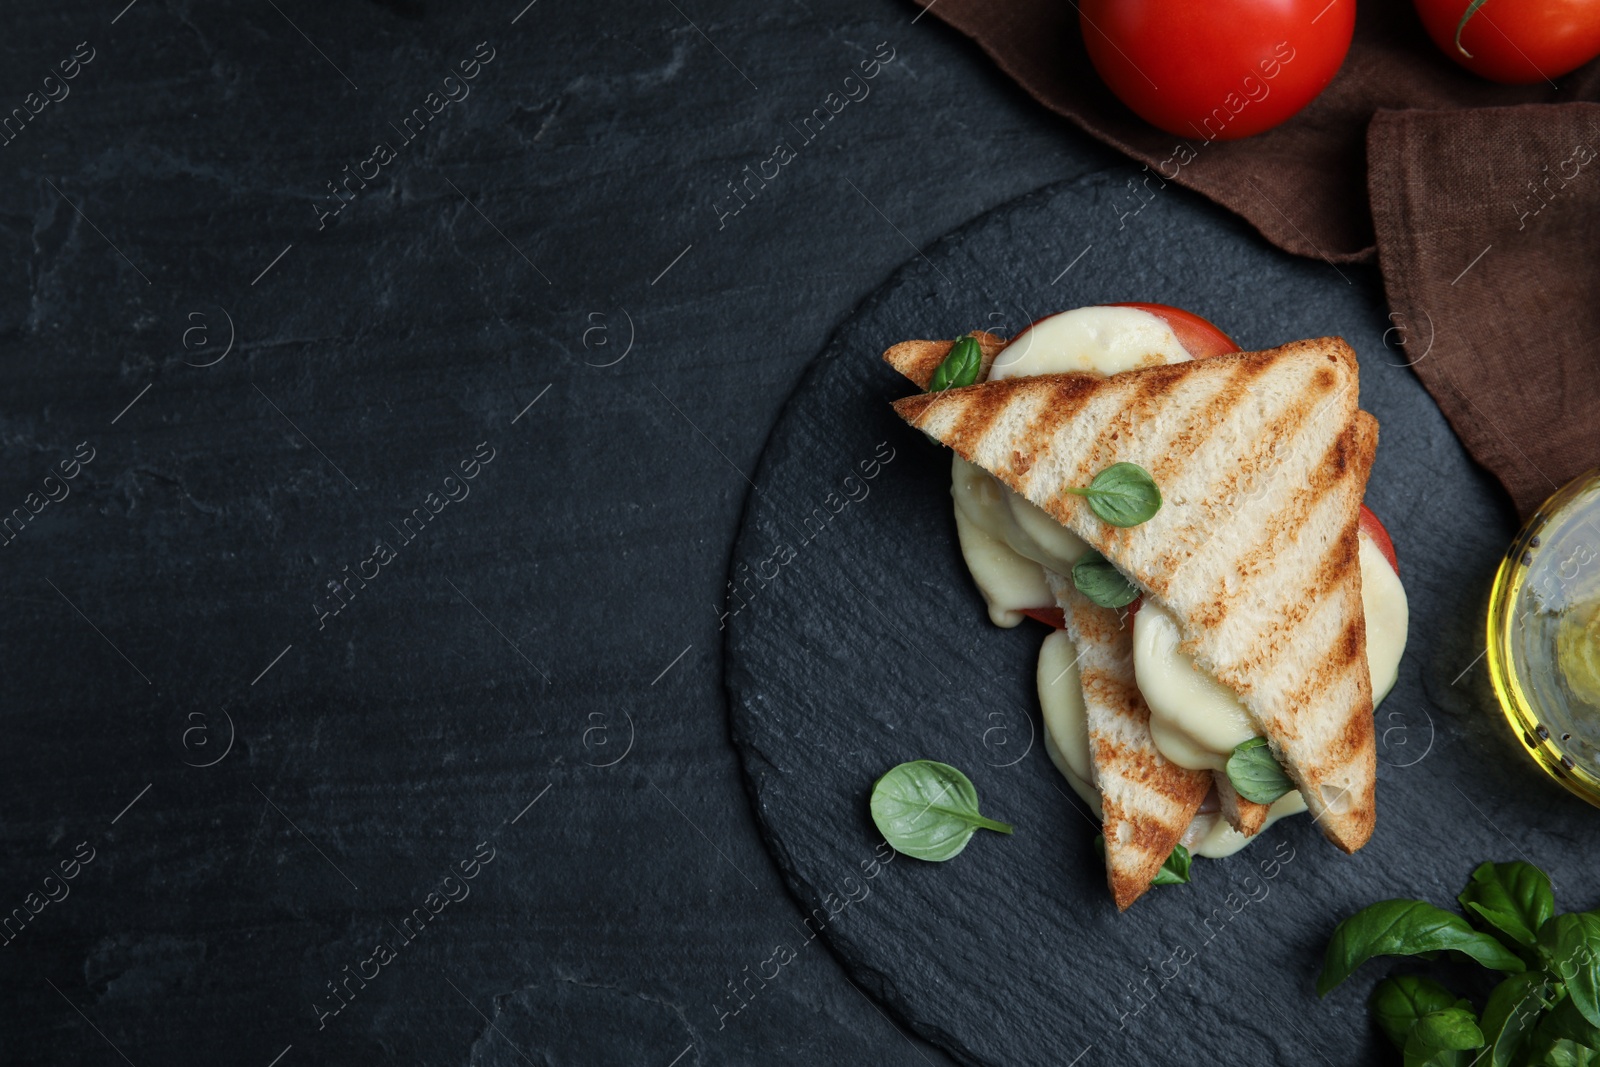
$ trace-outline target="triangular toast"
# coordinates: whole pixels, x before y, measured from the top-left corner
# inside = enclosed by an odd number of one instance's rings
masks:
[[[902,399],[894,407],[908,422],[990,472],[1085,539],[1178,619],[1185,652],[1237,693],[1326,835],[1347,852],[1369,839],[1375,820],[1375,742],[1358,558],[1358,511],[1376,448],[1377,421],[1358,409],[1358,370],[1354,352],[1339,338],[1322,338],[1266,350],[1130,371],[1106,378],[1069,374],[1004,380]],[[1097,473],[1116,462],[1135,462],[1151,473],[1165,502],[1151,520],[1125,530],[1101,522],[1083,498],[1063,490],[1087,486]]]
[[[924,390],[928,387],[936,370],[949,354],[955,341],[911,340],[896,344],[883,353],[883,358],[890,366]],[[981,331],[973,331],[971,335],[979,342],[981,363],[977,381],[985,381],[996,355],[1009,343],[1006,339]]]
[[[1046,574],[1063,612],[1068,633],[1075,647],[1089,735],[1094,784],[1101,791],[1108,887],[1119,910],[1125,910],[1147,889],[1193,819],[1211,784],[1210,773],[1186,770],[1166,760],[1156,749],[1148,728],[1149,713],[1134,676],[1131,631],[1118,612],[1095,605],[1079,594],[1068,578]],[[955,343],[951,341],[910,341],[895,345],[883,355],[886,362],[924,389]],[[981,382],[1005,340],[976,332],[983,355]]]
[[[1149,711],[1135,680],[1131,630],[1117,610],[1098,606],[1079,593],[1069,578],[1047,572],[1047,579],[1063,610],[1066,630],[1077,650],[1077,667],[1084,700],[1095,783],[1101,794],[1108,885],[1119,910],[1125,910],[1148,888],[1194,818],[1211,787],[1211,773],[1185,769],[1167,760],[1155,747],[1149,728]]]
[[[931,380],[933,373],[949,354],[955,341],[910,340],[896,344],[884,353],[883,360],[925,391]],[[1212,774],[1218,793],[1223,817],[1236,830],[1247,837],[1259,832],[1268,816],[1270,806],[1252,802],[1239,795],[1224,772],[1219,771]],[[985,381],[994,360],[1009,342],[980,330],[971,334],[979,341],[982,361],[978,381]]]

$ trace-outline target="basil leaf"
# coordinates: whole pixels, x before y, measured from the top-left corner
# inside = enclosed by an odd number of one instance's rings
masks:
[[[1159,489],[1151,475],[1141,466],[1128,462],[1119,462],[1101,471],[1086,488],[1068,487],[1065,491],[1086,498],[1091,509],[1104,523],[1123,528],[1137,526],[1154,516],[1163,504]]]
[[[1469,1007],[1469,1002],[1457,996],[1441,984],[1429,978],[1413,975],[1399,975],[1381,981],[1374,989],[1369,999],[1369,1005],[1380,1027],[1397,1048],[1403,1049],[1412,1026],[1421,1017],[1432,1012],[1454,1007]]]
[[[1152,885],[1188,884],[1190,878],[1191,856],[1188,849],[1181,844],[1177,844],[1153,880]]]
[[[1558,988],[1551,998],[1555,1001],[1538,1022],[1530,1048],[1535,1053],[1542,1049],[1548,1049],[1553,1042],[1564,1040],[1590,1048],[1600,1048],[1600,1029],[1590,1024],[1583,1016],[1565,991]]]
[[[1538,1051],[1540,1059],[1528,1061],[1540,1067],[1594,1067],[1600,1063],[1600,1053],[1592,1048],[1567,1039],[1556,1039]]]
[[[934,392],[971,385],[976,382],[981,371],[981,349],[975,337],[967,336],[957,340],[947,356],[936,369],[930,380],[928,391]]]
[[[979,827],[1011,835],[1013,826],[980,816],[976,789],[966,775],[952,766],[927,759],[900,764],[883,775],[874,785],[869,806],[874,823],[887,842],[900,853],[919,859],[937,862],[947,860],[960,853]]]
[[[1187,884],[1190,880],[1191,854],[1185,846],[1177,844],[1152,881],[1151,885]],[[1105,855],[1105,842],[1103,833],[1094,837],[1094,848],[1103,862]]]
[[[1527,971],[1510,977],[1497,985],[1488,998],[1482,1017],[1482,1029],[1490,1049],[1490,1058],[1484,1067],[1508,1067],[1533,1031],[1546,1007],[1547,977],[1541,972]]]
[[[1547,961],[1547,971],[1563,983],[1573,1006],[1591,1026],[1600,1027],[1600,911],[1556,915],[1540,929],[1537,940],[1541,954]]]
[[[1091,549],[1072,568],[1073,585],[1090,600],[1099,606],[1111,608],[1119,608],[1127,605],[1140,596],[1140,591],[1131,583],[1101,554]]]
[[[1485,862],[1475,869],[1468,884],[1457,898],[1469,918],[1475,917],[1506,936],[1508,948],[1533,948],[1539,928],[1554,914],[1553,894],[1548,877],[1538,868],[1528,863],[1517,861],[1506,863]]]
[[[1294,786],[1272,754],[1265,738],[1259,736],[1243,742],[1235,748],[1225,764],[1226,772],[1236,792],[1254,803],[1269,804],[1293,790]]]
[[[1438,1067],[1468,1062],[1462,1057],[1449,1054],[1481,1048],[1485,1043],[1475,1015],[1468,1008],[1453,1007],[1425,1014],[1414,1023],[1407,1037],[1404,1049],[1404,1061],[1407,1067]]]
[[[1344,920],[1336,928],[1326,949],[1324,963],[1317,985],[1319,996],[1324,996],[1347,978],[1363,963],[1377,956],[1392,955],[1412,956],[1445,950],[1459,951],[1492,969],[1518,974],[1526,969],[1525,964],[1492,936],[1472,929],[1464,918],[1422,901],[1408,900],[1388,900],[1369,905]]]

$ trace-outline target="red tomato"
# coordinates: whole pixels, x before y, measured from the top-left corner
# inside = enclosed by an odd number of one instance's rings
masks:
[[[1471,0],[1415,0],[1416,9],[1430,37],[1446,55],[1467,69],[1493,81],[1509,84],[1535,83],[1565,74],[1600,54],[1600,7],[1591,0],[1514,0],[1493,4],[1485,2],[1462,24]]]
[[[1240,347],[1214,324],[1190,312],[1163,304],[1128,302],[1108,305],[1141,309],[1162,318],[1192,357],[1198,359],[1241,351]]]
[[[1387,530],[1374,513],[1363,504],[1360,509],[1359,531],[1367,533],[1399,577],[1400,571],[1392,540]]]
[[[1058,630],[1065,628],[1064,611],[1059,607],[1043,608],[1020,608],[1021,614]],[[1142,604],[1142,596],[1133,601],[1126,609],[1128,619],[1131,620],[1138,612]]]
[[[1350,46],[1355,20],[1355,0],[1086,0],[1080,0],[1080,28],[1092,63],[1111,91],[1144,120],[1181,137],[1206,141],[1239,139],[1275,127],[1301,110],[1327,86],[1339,69]]]
[[[1055,629],[1065,629],[1064,611],[1059,607],[1020,609],[1022,614]]]

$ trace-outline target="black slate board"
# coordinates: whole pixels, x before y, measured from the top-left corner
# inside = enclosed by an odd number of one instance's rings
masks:
[[[1371,273],[1281,256],[1231,218],[1173,188],[1139,196],[1124,170],[1049,187],[990,212],[911,260],[846,322],[800,384],[767,445],[731,564],[725,660],[733,730],[766,840],[809,919],[744,981],[753,992],[820,933],[862,984],[918,1031],[967,1063],[1080,1064],[1142,1062],[1371,1063],[1382,1054],[1363,1001],[1384,968],[1375,965],[1323,1002],[1313,992],[1322,946],[1337,919],[1376,898],[1417,895],[1447,904],[1479,860],[1529,858],[1552,873],[1562,906],[1591,906],[1595,812],[1538,775],[1494,709],[1481,661],[1484,597],[1514,520],[1501,494],[1468,460],[1405,361]],[[953,336],[979,325],[1005,334],[1054,309],[1129,299],[1172,303],[1212,318],[1248,349],[1326,333],[1345,336],[1362,357],[1362,406],[1380,418],[1383,436],[1367,499],[1393,532],[1411,604],[1412,631],[1398,686],[1378,712],[1380,822],[1367,849],[1345,858],[1300,817],[1229,861],[1198,861],[1191,886],[1154,891],[1125,916],[1115,913],[1093,852],[1091,819],[1049,763],[1039,738],[1033,667],[1043,630],[1029,623],[1009,632],[990,625],[958,555],[950,513],[948,454],[898,422],[887,402],[911,391],[877,356],[898,339]],[[988,813],[1018,825],[1014,838],[982,833],[956,861],[937,866],[887,854],[866,813],[870,783],[892,764],[918,757],[945,759],[972,774]],[[1427,338],[1412,338],[1411,357],[1423,358]]]

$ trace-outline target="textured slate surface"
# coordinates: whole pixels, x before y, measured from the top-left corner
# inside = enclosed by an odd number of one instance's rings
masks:
[[[85,440],[95,457],[1,552],[0,915],[20,906],[84,842],[95,856],[0,952],[0,1063],[191,1063],[670,1064],[943,1062],[896,1031],[818,942],[735,1015],[730,994],[802,921],[759,837],[727,729],[718,620],[730,550],[755,460],[787,394],[843,316],[921,244],[1017,194],[1109,164],[1110,157],[1034,107],[950,31],[894,0],[372,3],[27,0],[7,5],[0,49],[0,117],[21,106],[83,41],[95,54],[0,152],[0,514],[10,514]],[[718,228],[728,183],[763,162],[883,41],[896,56],[757,197]],[[496,857],[339,1011],[326,983],[345,980],[485,840]],[[496,458],[408,544],[394,529],[483,441]],[[395,130],[483,42],[495,57],[414,139]],[[323,229],[329,182],[365,169],[378,141],[408,141]],[[326,582],[360,570],[381,538],[397,552],[335,617]]]
[[[1377,898],[1418,895],[1448,904],[1480,860],[1527,858],[1549,870],[1565,907],[1593,907],[1594,813],[1519,757],[1486,689],[1481,632],[1487,586],[1514,525],[1507,501],[1466,458],[1394,343],[1372,273],[1282,257],[1215,210],[1173,188],[1139,200],[1116,171],[1028,195],[956,231],[907,264],[842,326],[785,409],[760,464],[732,569],[741,595],[729,620],[727,673],[734,729],[764,831],[790,885],[854,975],[921,1033],[965,1062],[992,1064],[1187,1062],[1371,1064],[1383,1057],[1363,1005],[1378,965],[1320,1003],[1313,988],[1323,945],[1338,918]],[[992,628],[958,558],[950,512],[948,455],[896,420],[887,403],[910,390],[877,356],[891,342],[985,327],[1008,333],[1048,310],[1128,299],[1176,303],[1214,319],[1248,349],[1331,332],[1344,335],[1360,353],[1362,404],[1382,421],[1380,453],[1366,498],[1392,530],[1410,599],[1412,631],[1398,686],[1378,712],[1380,817],[1375,838],[1355,857],[1343,857],[1300,817],[1229,861],[1197,861],[1191,886],[1157,890],[1119,918],[1092,850],[1093,823],[1053,770],[1039,742],[1033,671],[1042,628]],[[940,758],[970,772],[988,814],[1017,824],[1014,838],[981,833],[957,860],[937,866],[903,858],[873,867],[877,837],[866,811],[870,783],[889,766],[910,758]]]

